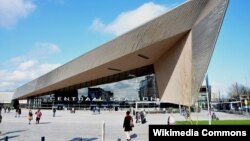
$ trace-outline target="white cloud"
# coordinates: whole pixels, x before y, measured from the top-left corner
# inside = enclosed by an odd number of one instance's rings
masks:
[[[102,23],[100,18],[98,18],[94,19],[94,21],[92,23],[91,28],[94,30],[99,31],[97,30],[101,30],[106,27],[105,26],[103,23]]]
[[[4,89],[4,91],[12,91],[12,89],[7,89],[10,88],[11,88],[15,86],[16,85],[10,82],[9,82],[4,81],[0,83],[0,89]]]
[[[108,24],[104,24],[101,20],[100,18],[97,18],[92,22],[91,29],[105,33],[113,34],[118,36],[128,31],[145,23],[161,15],[171,8],[170,7],[166,7],[162,5],[159,5],[152,2],[148,2],[150,3],[146,3],[134,10],[124,12],[119,15],[115,20]]]
[[[28,15],[35,10],[36,6],[32,1],[33,0],[0,0],[0,26],[4,27],[5,28],[9,28],[13,26],[17,23],[19,19],[24,18]]]
[[[10,62],[16,64],[20,64],[22,62],[35,58],[40,58],[40,60],[47,57],[48,56],[52,54],[59,53],[61,50],[59,46],[55,44],[51,43],[37,43],[34,45],[34,49],[30,51],[24,55],[22,56],[18,56],[11,59],[10,58]]]
[[[38,52],[43,55],[44,54],[46,54],[57,53],[61,51],[58,45],[51,43],[36,43],[35,47],[36,45],[36,50],[31,53],[35,54],[33,53],[37,54]]]
[[[34,46],[34,50],[33,50],[22,56],[20,56],[10,59],[9,64],[10,65],[15,66],[14,68],[7,70],[0,69],[0,91],[12,91],[21,85],[36,78],[60,66],[62,64],[56,63],[57,64],[52,64],[44,62],[41,60],[41,56],[47,56],[58,53],[60,50],[59,46],[55,44],[47,43],[39,43]]]
[[[19,65],[19,69],[22,70],[28,70],[33,67],[37,62],[38,64],[38,61],[36,60],[29,60],[24,62],[23,62]]]

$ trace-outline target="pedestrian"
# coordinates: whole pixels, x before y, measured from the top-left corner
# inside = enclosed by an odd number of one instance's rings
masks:
[[[39,108],[38,111],[34,114],[36,114],[36,124],[39,124],[40,119],[42,115],[42,113]]]
[[[75,113],[75,109],[74,106],[71,110],[71,113]]]
[[[17,117],[19,113],[19,106],[17,106],[16,111],[15,117]]]
[[[8,109],[8,113],[10,113],[11,109],[9,105]]]
[[[0,124],[2,121],[2,116],[0,112]]]
[[[213,120],[219,120],[219,119],[213,111],[212,117],[211,115],[212,119]]]
[[[144,110],[140,112],[141,118],[141,124],[147,123],[146,122],[146,112]]]
[[[2,122],[2,118],[1,111],[0,109],[0,124]],[[1,136],[1,132],[0,130],[0,134]],[[0,108],[1,108],[1,107],[0,106]]]
[[[132,132],[132,127],[134,127],[133,120],[133,119],[130,115],[130,111],[128,111],[127,110],[126,115],[124,119],[123,127],[125,132],[127,141],[131,141],[130,132],[131,130]]]
[[[19,108],[18,111],[18,119],[20,117],[21,113],[21,108]]]
[[[94,105],[93,110],[93,114],[95,114],[96,107]]]
[[[53,111],[53,117],[55,117],[56,112],[56,108],[54,106]]]
[[[98,114],[100,114],[100,107],[97,107]]]
[[[4,113],[6,113],[7,109],[6,105],[4,108]]]
[[[2,107],[0,105],[0,124],[2,121],[2,114],[1,116]],[[1,136],[1,132],[0,130],[0,134]]]
[[[32,110],[29,110],[28,116],[29,124],[30,125],[31,124],[31,120],[33,120],[33,115]]]
[[[168,119],[167,121],[168,125],[175,125],[176,123],[172,115],[170,115],[169,114]]]
[[[141,121],[141,116],[139,111],[137,111],[136,114],[136,123],[140,123]]]

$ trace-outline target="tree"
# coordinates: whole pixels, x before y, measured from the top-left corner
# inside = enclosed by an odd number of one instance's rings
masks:
[[[237,82],[233,84],[232,84],[230,88],[229,87],[229,91],[228,93],[230,98],[238,100],[240,100],[240,96],[245,95],[249,95],[250,89],[248,87],[241,84],[238,84]]]

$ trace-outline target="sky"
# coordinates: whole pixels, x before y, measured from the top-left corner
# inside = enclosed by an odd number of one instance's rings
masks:
[[[124,1],[106,0],[104,1],[90,0],[0,0],[0,91],[13,91],[18,87],[36,78],[105,43],[134,28],[152,19],[185,2],[185,0],[128,0]],[[209,81],[212,86],[212,91],[217,93],[226,94],[230,85],[236,82],[250,86],[250,46],[250,25],[250,8],[249,10],[250,1],[246,0],[231,0],[226,14],[216,46],[208,70]]]

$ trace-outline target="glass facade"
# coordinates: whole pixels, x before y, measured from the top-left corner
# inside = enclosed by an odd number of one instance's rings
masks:
[[[50,109],[53,107],[58,107],[56,108],[62,107],[68,109],[74,108],[77,109],[85,109],[87,110],[96,107],[107,109],[113,109],[124,108],[135,107],[135,101],[154,101],[159,100],[159,98],[156,81],[154,73],[146,75],[137,77],[136,75],[128,74],[129,79],[119,81],[110,83],[93,86],[89,87],[79,88],[75,87],[75,88],[64,89],[59,91],[54,91],[41,96],[33,97],[28,98],[28,102],[27,104],[28,108],[37,108]],[[147,105],[147,107],[151,107],[152,106]]]

